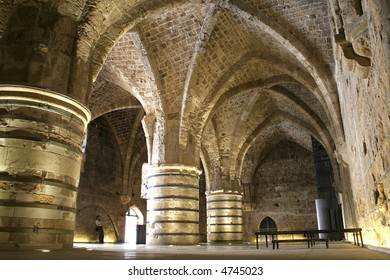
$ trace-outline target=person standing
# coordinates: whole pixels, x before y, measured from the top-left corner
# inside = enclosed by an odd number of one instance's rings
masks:
[[[95,225],[96,223],[96,229],[98,232],[99,239],[99,243],[104,243],[104,234],[102,220],[100,216],[98,216],[100,215],[96,216]]]

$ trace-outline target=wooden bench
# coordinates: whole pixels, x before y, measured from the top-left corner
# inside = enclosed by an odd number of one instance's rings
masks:
[[[307,239],[288,239],[276,240],[278,239],[272,240],[273,248],[274,249],[275,249],[275,245],[276,243],[276,248],[279,249],[279,243],[284,243],[301,242],[307,242],[308,248],[312,247],[315,243],[316,242],[326,242],[326,248],[329,248],[329,243],[328,245],[329,240],[328,239],[318,238],[311,238]]]
[[[256,238],[256,246],[259,250],[260,241],[260,237],[263,236],[265,237],[265,245],[268,249],[268,240],[270,237],[272,241],[277,240],[279,235],[292,235],[291,240],[293,241],[283,241],[286,242],[307,242],[307,239],[313,240],[312,245],[315,240],[320,241],[326,241],[321,239],[315,239],[317,235],[324,233],[352,233],[354,240],[354,244],[360,246],[364,247],[362,235],[362,228],[347,228],[345,229],[338,229],[334,230],[330,229],[322,230],[313,229],[303,230],[275,231],[255,232]],[[306,241],[296,241],[301,239],[293,239],[292,237],[295,235],[303,235],[306,239]],[[273,245],[277,242],[273,243]],[[282,243],[284,242],[279,242]]]

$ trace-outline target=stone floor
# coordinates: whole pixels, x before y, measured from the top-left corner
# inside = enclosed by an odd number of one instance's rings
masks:
[[[110,244],[76,243],[72,249],[50,249],[7,251],[0,251],[0,275],[15,279],[63,280],[87,278],[97,280],[113,279],[118,280],[140,279],[147,280],[151,279],[168,280],[180,279],[193,280],[209,280],[222,279],[226,280],[257,279],[267,280],[272,279],[307,280],[320,279],[345,279],[362,280],[387,278],[390,273],[390,253],[360,247],[346,242],[330,242],[329,250],[322,244],[318,244],[314,247],[309,249],[303,243],[287,244],[281,244],[279,251],[262,245],[258,250],[255,244],[234,245],[226,246],[209,246],[205,244],[197,246],[152,246],[121,244]],[[169,270],[173,273],[163,274]],[[182,272],[188,272],[188,274],[177,274]],[[154,273],[160,271],[159,275]]]
[[[328,250],[323,244],[318,244],[314,247],[309,249],[303,243],[291,244],[281,244],[279,251],[271,248],[267,248],[262,244],[258,250],[255,244],[235,245],[226,246],[218,245],[209,246],[205,244],[196,246],[154,246],[119,244],[112,244],[76,243],[72,249],[54,249],[50,250],[44,249],[36,250],[0,251],[0,260],[390,260],[390,251],[384,251],[382,252],[370,247],[364,248],[345,242],[330,242]]]

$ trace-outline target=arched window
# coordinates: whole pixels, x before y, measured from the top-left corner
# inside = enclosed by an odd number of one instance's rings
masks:
[[[261,221],[259,230],[260,232],[264,232],[277,231],[277,226],[274,220],[271,218],[267,216]]]

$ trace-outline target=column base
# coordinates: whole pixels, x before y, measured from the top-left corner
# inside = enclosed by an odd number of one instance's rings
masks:
[[[197,235],[189,236],[191,235],[182,236],[184,235],[175,235],[171,234],[167,235],[160,235],[154,234],[154,235],[146,237],[146,244],[149,245],[195,245],[199,243],[199,236]]]

